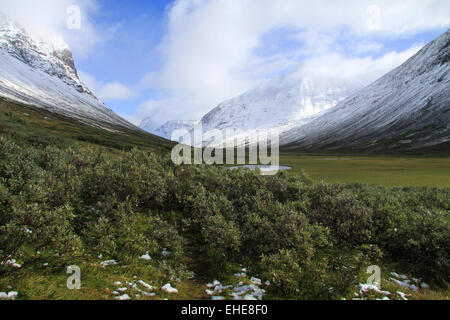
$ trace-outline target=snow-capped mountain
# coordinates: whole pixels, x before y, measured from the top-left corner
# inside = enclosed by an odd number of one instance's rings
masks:
[[[331,78],[318,74],[312,75],[303,73],[301,68],[300,70],[277,79],[267,81],[254,89],[220,104],[202,118],[196,129],[201,125],[203,133],[216,129],[221,131],[224,138],[227,129],[241,131],[237,136],[244,136],[250,139],[255,130],[263,131],[275,128],[283,132],[297,125],[309,122],[320,113],[333,107],[359,88],[345,79]],[[211,140],[205,139],[203,144],[210,144]]]
[[[37,36],[30,34],[18,25],[0,13],[0,96],[19,103],[47,109],[52,112],[60,113],[77,119],[88,124],[101,127],[103,123],[114,124],[136,129],[133,125],[117,115],[94,96],[78,77],[71,51],[61,38],[57,38],[50,41],[44,40]]]
[[[151,118],[145,118],[141,123],[139,127],[144,130],[155,135],[171,140],[173,131],[174,132],[177,130],[184,130],[189,131],[199,122],[194,120],[174,120],[168,121],[161,126],[156,125]]]
[[[402,151],[447,144],[450,139],[450,63],[450,29],[427,45],[416,54],[403,64],[364,89],[346,99],[330,110],[307,124],[298,126],[281,135],[281,144],[290,144],[290,147],[308,150],[335,150],[339,149],[354,150],[387,151],[387,149]]]

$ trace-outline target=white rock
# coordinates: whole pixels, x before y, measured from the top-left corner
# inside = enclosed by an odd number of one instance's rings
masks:
[[[224,290],[226,290],[232,287],[231,286],[231,285],[226,286],[218,285],[214,288],[214,292],[216,292],[220,293]]]
[[[127,285],[136,290],[137,290],[137,284],[133,282],[126,282]]]
[[[142,294],[146,296],[151,297],[155,296],[156,294],[153,292],[150,293],[142,290],[139,290]]]
[[[124,295],[116,297],[117,300],[131,300],[131,299],[128,294],[124,294]]]
[[[242,300],[242,298],[239,294],[233,293],[231,293],[230,296],[233,297],[233,300]]]
[[[128,290],[128,288],[124,287],[120,288],[118,288],[117,291],[122,292],[124,292]]]
[[[221,296],[215,296],[211,297],[212,300],[216,300],[217,301],[221,300],[225,300],[225,297]]]
[[[405,297],[407,296],[411,296],[412,295],[408,295],[402,292],[398,291],[397,290],[397,294],[404,300],[409,300]]]
[[[374,291],[380,294],[386,295],[390,295],[392,294],[388,291],[384,291],[380,290],[377,286],[368,284],[358,284],[357,286],[360,291],[360,293],[365,293],[369,291]]]
[[[170,283],[166,283],[168,284],[164,285],[161,289],[166,292],[169,293],[176,293],[174,294],[178,293],[178,290],[172,287]]]
[[[245,294],[246,292],[250,291],[250,290],[249,286],[236,286],[238,287],[234,287],[233,290],[236,294],[241,295]]]
[[[262,283],[261,279],[254,277],[253,276],[250,280],[253,284],[257,285],[261,285]]]
[[[392,278],[390,278],[392,281],[399,285],[410,289],[414,291],[417,291],[418,289],[418,287],[413,284],[412,283],[411,285],[409,280],[402,281]]]
[[[138,283],[139,284],[146,288],[147,289],[151,291],[153,290],[153,286],[152,286],[149,284],[148,284],[142,280],[139,280]]]
[[[401,275],[395,272],[391,272],[391,276],[392,275],[397,278],[399,279],[406,280],[409,278],[405,275]]]
[[[117,265],[117,261],[113,259],[109,260],[108,260],[101,262],[100,261],[100,265],[104,268],[107,266],[112,265]]]
[[[21,268],[21,265],[17,263],[15,259],[10,259],[3,263],[2,261],[2,265],[5,265],[10,266],[17,269]]]
[[[139,259],[147,261],[152,260],[151,256],[148,254],[148,251],[147,253],[141,256],[140,257]]]
[[[221,284],[218,280],[214,280],[212,283],[208,283],[206,286],[209,288],[211,288],[221,285]]]
[[[0,299],[7,300],[15,300],[17,297],[18,296],[18,292],[16,291],[10,291],[6,296],[6,298],[1,298],[2,295],[0,293]]]

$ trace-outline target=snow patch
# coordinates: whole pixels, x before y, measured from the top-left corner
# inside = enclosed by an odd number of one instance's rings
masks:
[[[172,287],[170,283],[168,283],[161,288],[161,289],[166,292],[169,293],[177,294],[178,292],[178,290]]]

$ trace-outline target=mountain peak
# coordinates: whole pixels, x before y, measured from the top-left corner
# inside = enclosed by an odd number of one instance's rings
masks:
[[[306,123],[319,114],[333,107],[354,92],[359,89],[359,86],[344,78],[330,77],[318,73],[314,74],[299,69],[297,71],[275,79],[268,80],[241,95],[223,102],[203,117],[201,123],[204,132],[214,129],[218,129],[225,133],[227,129],[237,130],[244,134],[250,133],[255,130],[268,130],[276,128],[283,132],[300,123]],[[205,145],[211,141],[204,141]]]
[[[428,44],[403,64],[352,96],[345,100],[329,111],[305,125],[300,125],[285,133],[281,138],[282,144],[289,144],[294,148],[300,148],[306,150],[336,150],[344,148],[348,150],[370,150],[371,152],[393,150],[416,150],[427,147],[436,146],[450,141],[450,130],[448,124],[450,120],[450,63],[450,29]]]
[[[48,40],[36,35],[31,34],[14,21],[0,14],[0,96],[7,98],[16,102],[48,109],[54,112],[62,113],[71,117],[80,118],[93,125],[102,122],[110,123],[135,128],[134,126],[114,113],[95,97],[91,92],[79,79],[72,54],[68,46],[59,35]]]
[[[61,36],[55,36],[49,41],[40,36],[30,34],[23,28],[15,22],[8,18],[4,18],[0,20],[0,48],[8,53],[17,59],[33,68],[41,70],[52,76],[56,76],[68,85],[72,86],[81,93],[85,92],[92,94],[83,83],[79,80],[72,54],[69,47],[64,41]]]
[[[172,133],[177,130],[184,129],[189,131],[200,121],[194,120],[171,120],[166,122],[162,125],[157,125],[150,117],[143,119],[139,127],[144,130],[148,132],[162,137],[168,139],[172,139]]]

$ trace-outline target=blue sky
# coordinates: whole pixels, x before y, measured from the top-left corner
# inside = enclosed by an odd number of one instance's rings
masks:
[[[136,86],[139,82],[148,72],[156,71],[161,63],[161,57],[157,52],[157,47],[163,38],[165,13],[166,7],[171,1],[154,0],[150,1],[140,0],[136,1],[116,0],[104,0],[98,2],[99,8],[90,17],[98,28],[110,33],[110,40],[98,43],[88,56],[75,57],[77,68],[94,76],[97,81],[104,83],[119,81],[125,85],[131,87]],[[158,95],[148,88],[146,90],[137,94],[134,98],[117,100],[113,99],[106,101],[109,107],[121,114],[132,114],[139,104]]]
[[[219,103],[251,89],[263,81],[299,70],[307,77],[318,71],[352,80],[361,84],[368,84],[405,61],[427,43],[445,31],[450,25],[450,0],[317,0],[313,2],[306,0],[181,0],[172,1],[152,0],[41,0],[37,6],[34,0],[16,0],[0,3],[0,9],[16,19],[31,30],[45,34],[61,34],[71,47],[80,77],[97,96],[116,112],[136,124],[148,116],[160,124],[168,120],[197,120]],[[67,8],[75,4],[80,8],[82,20],[81,30],[67,30]]]

